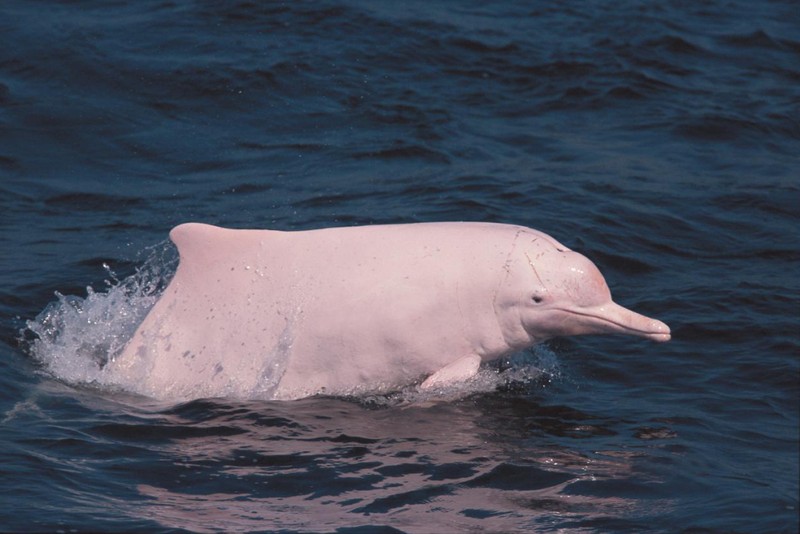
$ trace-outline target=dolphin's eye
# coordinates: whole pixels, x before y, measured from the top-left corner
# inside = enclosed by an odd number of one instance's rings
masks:
[[[542,303],[544,299],[539,295],[535,295],[532,297],[532,301],[537,304]]]

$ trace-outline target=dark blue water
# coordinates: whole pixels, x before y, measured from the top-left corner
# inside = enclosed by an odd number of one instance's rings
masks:
[[[718,0],[660,3],[595,0],[562,7],[550,2],[210,2],[74,2],[4,0],[0,10],[0,531],[157,531],[450,532],[797,532],[800,394],[800,12],[795,1]],[[421,405],[393,398],[309,399],[293,402],[217,399],[166,405],[92,383],[91,370],[102,353],[121,341],[174,268],[174,256],[164,241],[171,226],[193,220],[234,227],[301,229],[353,224],[453,220],[505,221],[541,229],[597,262],[618,302],[671,324],[674,341],[661,345],[616,336],[556,340],[494,368],[506,379],[453,400]]]

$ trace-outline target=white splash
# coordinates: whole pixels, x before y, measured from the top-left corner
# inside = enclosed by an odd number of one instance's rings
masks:
[[[27,328],[20,331],[32,355],[48,372],[58,379],[73,385],[87,385],[126,389],[126,384],[118,384],[104,371],[106,363],[120,352],[146,314],[155,303],[174,272],[177,259],[174,249],[167,241],[148,249],[147,261],[125,280],[119,280],[109,266],[103,265],[108,274],[105,291],[96,291],[89,286],[85,297],[55,293],[57,300],[51,303],[34,319],[26,322]]]
[[[556,354],[547,345],[537,345],[491,364],[483,364],[476,375],[466,381],[429,389],[422,390],[415,386],[410,386],[398,392],[385,395],[363,394],[354,393],[360,402],[366,406],[379,408],[399,406],[409,406],[422,407],[444,401],[455,401],[475,394],[490,393],[504,387],[526,389],[532,387],[541,387],[560,377],[561,373]]]

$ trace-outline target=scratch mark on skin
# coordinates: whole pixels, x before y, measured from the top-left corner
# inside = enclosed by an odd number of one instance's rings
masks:
[[[546,291],[547,289],[544,283],[538,273],[530,257],[526,252],[525,255],[532,270],[537,279],[541,285]]]
[[[498,307],[497,300],[500,289],[507,281],[511,274],[511,270],[512,258],[515,252],[517,241],[520,235],[526,231],[525,229],[521,228],[516,231],[511,243],[510,249],[507,255],[502,269],[505,273],[505,275],[501,277],[493,291],[491,305],[494,312],[494,317],[501,339],[503,339],[507,345],[511,346],[512,345],[506,337],[498,312]]]
[[[493,309],[495,309],[499,287],[503,285],[510,275],[512,258],[516,248],[516,242],[519,237],[525,230],[520,228],[515,234],[511,244],[510,250],[503,265],[504,276],[493,293],[492,302]]]

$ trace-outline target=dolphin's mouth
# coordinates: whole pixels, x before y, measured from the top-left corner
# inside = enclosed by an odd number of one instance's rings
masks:
[[[593,312],[587,312],[575,310],[564,310],[569,313],[590,319],[579,334],[607,334],[616,333],[632,335],[649,339],[658,342],[666,342],[671,340],[671,330],[665,323],[634,312],[612,302],[612,303],[595,308]]]

